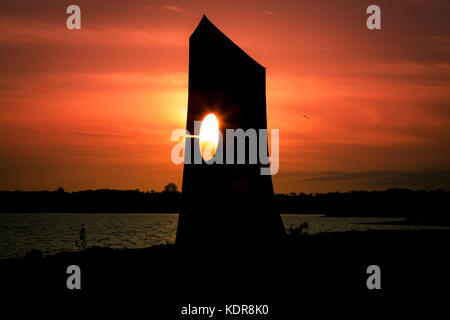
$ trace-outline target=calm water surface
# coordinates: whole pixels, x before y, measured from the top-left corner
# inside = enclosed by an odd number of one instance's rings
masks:
[[[54,213],[38,214],[34,213],[26,214],[10,213],[12,214],[0,214],[0,259],[8,257],[21,256],[33,249],[39,249],[45,254],[52,254],[62,251],[71,251],[76,250],[75,242],[79,237],[80,225],[85,223],[88,247],[93,245],[115,248],[141,248],[157,244],[174,243],[178,219],[178,214],[62,214]],[[440,227],[420,226],[386,225],[373,225],[372,223],[399,221],[403,218],[344,218],[328,217],[317,215],[281,215],[286,228],[307,222],[309,226],[308,233],[333,232],[339,232],[356,230],[379,229],[387,230],[424,229],[431,229]]]

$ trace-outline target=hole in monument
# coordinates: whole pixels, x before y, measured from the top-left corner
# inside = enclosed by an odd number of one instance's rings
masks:
[[[216,152],[219,140],[219,122],[217,118],[214,113],[209,113],[211,114],[206,115],[202,121],[201,128],[200,126],[199,143],[200,151],[204,160],[207,161],[211,160],[214,156]]]

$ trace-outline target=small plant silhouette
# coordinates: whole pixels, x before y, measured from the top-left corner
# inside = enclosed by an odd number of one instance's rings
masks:
[[[307,234],[307,230],[309,227],[308,223],[306,222],[304,222],[304,223],[298,226],[291,225],[287,230],[288,235],[295,238],[300,237]]]
[[[174,192],[178,191],[178,188],[176,184],[172,182],[171,182],[167,184],[164,188],[163,192]]]

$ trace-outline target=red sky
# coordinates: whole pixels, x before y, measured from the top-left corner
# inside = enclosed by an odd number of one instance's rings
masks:
[[[280,1],[198,1],[136,0],[122,1],[100,0],[77,1],[49,0],[44,1],[4,0],[0,5],[0,190],[55,190],[59,185],[70,191],[101,188],[159,190],[171,180],[181,186],[182,166],[173,165],[170,160],[172,130],[185,127],[187,102],[188,38],[204,14],[237,44],[267,69],[267,101],[269,128],[280,128],[280,172],[273,177],[276,192],[322,192],[361,189],[383,189],[396,186],[414,188],[450,188],[450,3],[446,1],[421,0],[371,1],[352,0]],[[76,3],[81,7],[82,30],[70,32],[66,27],[66,6]],[[381,6],[382,30],[369,31],[365,25],[366,9],[371,3]]]

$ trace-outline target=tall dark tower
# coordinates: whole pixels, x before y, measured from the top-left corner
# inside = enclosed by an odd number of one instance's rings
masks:
[[[191,165],[186,160],[184,166],[182,191],[183,205],[179,219],[176,242],[177,245],[193,247],[211,246],[218,247],[232,247],[265,246],[277,243],[285,236],[285,230],[278,211],[274,203],[274,193],[271,175],[261,175],[261,168],[269,166],[261,163],[258,156],[257,164],[248,164],[249,139],[245,140],[246,164],[236,164],[236,151],[237,141],[235,141],[234,164],[194,164],[194,153],[199,152],[198,139],[191,138],[191,143],[185,146],[191,148]],[[188,99],[187,130],[194,135],[194,121],[201,121],[208,113],[214,113],[219,120],[220,130],[223,135],[223,161],[227,157],[225,129],[267,129],[265,83],[265,68],[250,57],[227,37],[204,16],[190,38],[189,57],[189,94]],[[268,147],[266,143],[262,148],[266,155]],[[258,154],[260,147],[258,138]]]

